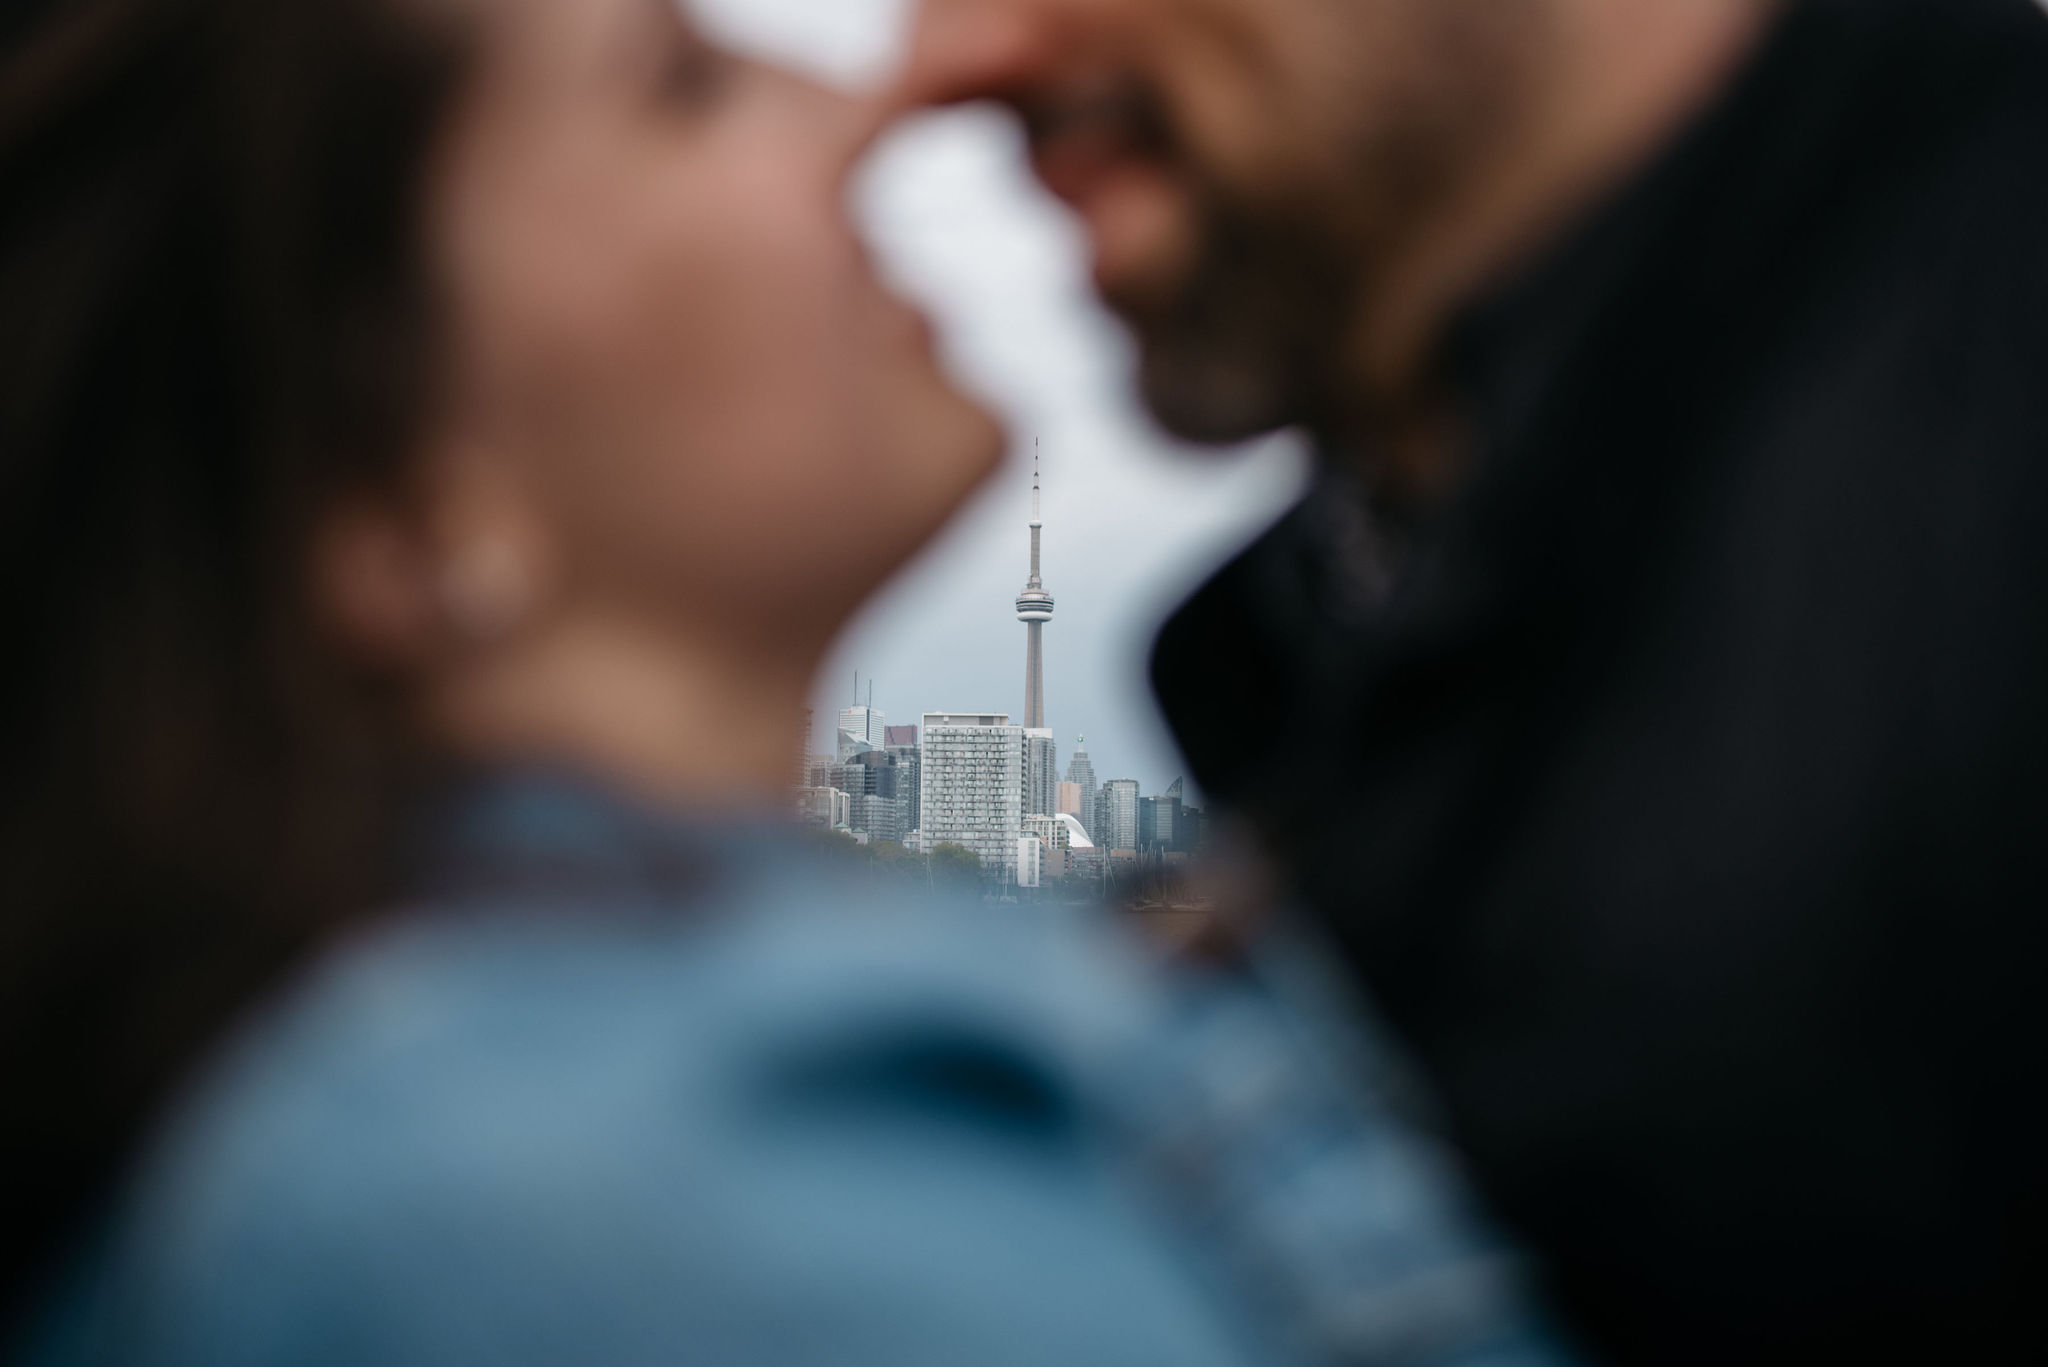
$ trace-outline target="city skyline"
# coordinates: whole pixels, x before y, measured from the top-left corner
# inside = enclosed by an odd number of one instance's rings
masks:
[[[1014,605],[1017,620],[1026,627],[1022,725],[1012,724],[1013,712],[986,710],[940,714],[919,707],[920,725],[888,726],[889,710],[875,705],[875,682],[856,670],[853,677],[853,706],[837,709],[836,744],[832,753],[807,754],[801,767],[807,772],[816,762],[836,760],[841,767],[867,750],[878,752],[905,742],[914,747],[929,735],[929,725],[936,716],[976,717],[982,726],[997,725],[1016,732],[1021,740],[1022,766],[1018,779],[1019,814],[1049,816],[1068,811],[1091,830],[1102,817],[1095,807],[1096,781],[1084,735],[1077,732],[1068,763],[1063,768],[1057,732],[1050,728],[1044,679],[1044,629],[1054,618],[1055,600],[1044,584],[1042,542],[1045,525],[1043,510],[1042,443],[1033,442],[1028,578]],[[1059,801],[1076,777],[1083,777],[1082,790],[1070,806]],[[1135,803],[1145,787],[1141,779],[1124,779]],[[815,750],[814,723],[806,719],[805,732],[808,748]],[[1177,794],[1185,785],[1185,775],[1177,775],[1170,786]],[[911,829],[916,829],[919,813],[912,812]]]
[[[920,851],[955,845],[1020,887],[1037,887],[1046,857],[1064,874],[1072,850],[1099,848],[1104,858],[1192,851],[1196,835],[1183,825],[1185,778],[1178,775],[1160,797],[1147,797],[1138,778],[1113,778],[1098,785],[1084,735],[1078,733],[1063,776],[1057,735],[1049,728],[1044,676],[1044,629],[1054,616],[1054,599],[1044,586],[1042,484],[1039,459],[1034,455],[1031,497],[1029,577],[1013,608],[1026,630],[1023,725],[1005,711],[920,711],[918,724],[889,726],[886,710],[874,705],[874,682],[854,673],[852,706],[837,711],[836,753],[806,758],[796,804],[806,819],[870,842],[904,843]],[[815,730],[807,716],[805,736]]]
[[[923,713],[918,725],[887,728],[888,748],[867,747],[850,725],[839,728],[840,755],[811,758],[793,794],[795,812],[807,825],[843,832],[862,845],[899,845],[920,856],[953,847],[975,858],[986,874],[1018,888],[1037,888],[1043,876],[1088,878],[1105,874],[1104,860],[1157,868],[1200,854],[1208,826],[1203,811],[1187,802],[1185,778],[1177,778],[1161,795],[1147,796],[1135,778],[1107,779],[1089,803],[1082,794],[1095,785],[1084,740],[1079,737],[1066,780],[1053,782],[1055,755],[1050,731],[1021,727],[1002,713]],[[864,704],[843,715],[880,728],[883,718]]]
[[[812,692],[810,703],[818,719],[813,751],[828,754],[836,717],[852,703],[872,706],[889,721],[914,722],[927,710],[1001,711],[1021,721],[1028,715],[1029,668],[1019,670],[1016,519],[1033,471],[1029,444],[983,500],[983,508],[947,534],[949,539],[971,538],[989,543],[976,557],[984,568],[948,578],[942,601],[933,601],[923,573],[914,571],[910,582],[885,592],[840,643]],[[1068,561],[1082,553],[1076,541],[1095,519],[1074,514],[1089,489],[1073,490],[1058,472],[1071,464],[1058,444],[1047,440],[1039,486],[1041,566],[1051,565],[1064,588],[1057,607],[1062,630],[1039,658],[1047,726],[1057,737],[1061,771],[1080,735],[1088,736],[1097,773],[1138,777],[1147,792],[1161,791],[1187,768],[1151,701],[1147,670],[1152,618],[1162,620],[1177,597],[1193,587],[1192,577],[1157,588],[1150,608],[1133,608],[1142,599],[1123,575],[1104,578],[1099,544],[1077,588]],[[930,554],[939,561],[962,564],[962,551],[941,545]],[[859,695],[848,698],[848,679],[858,673]]]

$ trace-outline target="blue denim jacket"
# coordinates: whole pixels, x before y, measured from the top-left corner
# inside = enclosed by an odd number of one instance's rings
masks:
[[[452,810],[415,906],[329,957],[256,1021],[166,1125],[27,1359],[39,1367],[100,1363],[155,1367],[708,1363],[726,1367],[1230,1367],[1251,1363],[1552,1364],[1563,1362],[1436,1149],[1282,997],[1252,984],[1161,976],[1101,926],[1041,908],[886,904],[851,896],[786,832],[675,821],[572,782],[532,776],[479,785]]]

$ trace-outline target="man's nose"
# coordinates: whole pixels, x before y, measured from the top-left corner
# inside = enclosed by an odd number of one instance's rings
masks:
[[[1074,17],[1072,0],[920,0],[914,23],[910,57],[893,90],[892,103],[899,109],[1011,96],[1025,91],[1057,62],[1064,32]]]

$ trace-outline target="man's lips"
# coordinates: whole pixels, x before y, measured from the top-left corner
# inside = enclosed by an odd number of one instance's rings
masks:
[[[1034,171],[1051,192],[1074,207],[1085,211],[1086,202],[1104,179],[1112,179],[1143,160],[1134,144],[1112,127],[1098,126],[1071,126],[1049,136],[1033,137],[1032,160]]]
[[[1017,101],[1017,107],[1030,141],[1035,168],[1053,192],[1074,203],[1086,192],[1089,179],[1098,169],[1129,161],[1163,161],[1166,149],[1159,120],[1151,115],[1149,104],[1126,88],[1090,90],[1084,89]]]
[[[1191,248],[1192,208],[1180,178],[1156,145],[1107,119],[1074,119],[1048,131],[1033,130],[1033,163],[1035,172],[1050,191],[1073,208],[1086,227],[1093,247],[1095,280],[1107,295],[1118,296],[1149,292],[1146,283],[1177,272]]]

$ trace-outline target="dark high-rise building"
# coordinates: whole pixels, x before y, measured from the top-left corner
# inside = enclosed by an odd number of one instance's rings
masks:
[[[1138,848],[1149,853],[1165,853],[1178,851],[1182,848],[1180,836],[1180,816],[1182,804],[1178,797],[1142,797],[1139,802]]]
[[[915,724],[906,726],[885,726],[882,748],[892,750],[903,748],[916,748],[919,744],[919,727]]]
[[[1024,732],[1025,766],[1023,806],[1027,815],[1051,816],[1057,811],[1058,776],[1055,734],[1048,729],[1037,729]]]
[[[1177,779],[1162,796],[1140,799],[1139,840],[1141,849],[1154,854],[1193,853],[1197,846],[1200,813],[1185,804],[1185,781]]]
[[[1095,844],[1107,851],[1139,849],[1140,791],[1138,781],[1129,779],[1112,779],[1103,784],[1098,793],[1096,804],[1096,823],[1090,832]]]
[[[842,789],[850,796],[849,826],[855,833],[865,832],[872,841],[902,843],[915,825],[915,809],[912,804],[915,764],[906,766],[899,756],[882,750],[861,752],[835,768],[843,777]]]
[[[914,741],[909,745],[891,745],[884,753],[895,763],[896,784],[898,796],[903,805],[906,830],[911,831],[921,830],[922,750]],[[892,733],[908,732],[915,738],[919,728],[913,727],[891,728]]]

